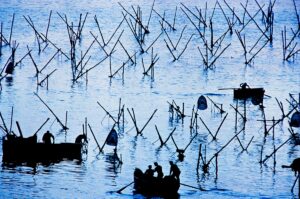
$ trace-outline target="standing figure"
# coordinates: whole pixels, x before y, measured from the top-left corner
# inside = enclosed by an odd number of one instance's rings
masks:
[[[177,165],[175,164],[171,161],[169,162],[170,164],[170,175],[177,179],[179,182],[180,180],[180,178],[179,177],[181,172]]]
[[[53,133],[52,135],[48,130],[43,136],[43,138],[42,139],[45,144],[49,144],[53,143],[54,144],[55,140],[54,135],[53,137]],[[52,137],[53,142],[51,140]]]
[[[162,179],[164,175],[162,171],[162,167],[156,162],[154,162],[155,167],[154,172],[157,172],[157,177],[158,179]]]

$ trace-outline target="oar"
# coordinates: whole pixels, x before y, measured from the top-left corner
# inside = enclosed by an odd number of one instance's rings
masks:
[[[182,183],[179,184],[185,186],[192,188],[197,189],[201,191],[208,191],[204,189],[200,187],[200,188],[193,186]]]
[[[220,88],[217,90],[233,90],[238,88]]]
[[[131,183],[118,190],[118,191],[116,192],[120,194],[123,190],[135,182],[131,182]]]

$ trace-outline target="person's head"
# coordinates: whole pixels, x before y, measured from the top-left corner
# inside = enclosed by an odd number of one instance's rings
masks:
[[[157,166],[159,164],[156,162],[154,162],[154,165]]]
[[[50,133],[50,131],[48,129],[46,133]]]
[[[151,169],[153,167],[150,165],[148,165],[148,168]]]
[[[170,165],[173,165],[173,161],[169,161]]]

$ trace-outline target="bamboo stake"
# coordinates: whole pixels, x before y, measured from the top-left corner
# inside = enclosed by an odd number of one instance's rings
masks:
[[[40,100],[48,109],[53,115],[61,126],[62,126],[63,130],[67,130],[69,128],[65,126],[56,115],[48,105],[41,99],[37,93],[34,93]]]
[[[278,147],[274,149],[272,153],[270,155],[266,155],[265,159],[261,162],[264,163],[271,157],[272,157],[272,155],[276,153],[280,148],[290,140],[293,138],[291,137],[289,138],[283,143]]]
[[[12,19],[10,32],[9,41],[9,45],[11,45],[11,40],[13,32],[13,28],[15,16],[15,13],[13,13],[13,15]]]
[[[48,23],[45,36],[46,38],[47,39],[49,27],[50,26],[50,22],[52,14],[52,10],[50,10],[49,18],[48,19]]]
[[[89,123],[88,125],[90,130],[97,145],[99,149],[99,153],[103,152],[101,149],[101,148],[94,134],[94,132],[93,132],[91,127]]]

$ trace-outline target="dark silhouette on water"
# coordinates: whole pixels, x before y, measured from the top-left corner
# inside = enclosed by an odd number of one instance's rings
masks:
[[[53,133],[52,135],[48,130],[43,136],[43,138],[42,139],[45,144],[54,144],[55,140],[54,135],[53,137]],[[51,140],[52,138],[52,142]]]
[[[252,103],[255,105],[257,105],[263,102],[263,99],[265,90],[262,88],[250,88],[250,86],[246,83],[241,83],[240,86],[240,88],[235,88],[234,91],[234,99],[241,99],[245,100],[247,99],[251,99]]]
[[[148,168],[145,172],[145,176],[150,179],[150,178],[154,177],[154,170],[152,169],[152,165],[148,165]]]
[[[160,165],[156,162],[154,162],[155,167],[154,172],[157,172],[157,177],[158,179],[162,179],[164,175],[162,170],[162,166]]]
[[[207,102],[206,98],[202,95],[198,98],[197,105],[197,107],[199,110],[203,110],[207,109]]]
[[[300,127],[300,112],[296,111],[298,112],[293,113],[293,114],[290,121],[290,126],[297,128]]]
[[[84,144],[82,143],[87,143],[87,141],[88,143],[87,138],[85,134],[81,134],[77,136],[75,140],[75,143]]]
[[[295,175],[300,172],[300,158],[297,158],[293,160],[292,164],[288,165],[282,165],[282,168],[291,168],[293,172],[294,170],[295,174]]]
[[[150,178],[146,176],[147,175],[140,170],[141,169],[136,168],[134,172],[134,189],[135,189],[134,193],[142,194],[143,195],[149,197],[157,196],[165,198],[178,198],[178,194],[177,192],[180,186],[180,185],[179,181],[172,176],[165,176],[164,178],[160,179],[159,179],[155,177]]]
[[[295,174],[296,176],[297,174],[297,176],[294,182],[292,187],[291,192],[293,192],[294,187],[298,179],[298,183],[299,189],[300,187],[300,158],[297,158],[293,160],[292,164],[288,165],[282,165],[282,168],[291,168],[293,172],[294,170]],[[299,190],[298,196],[300,199],[300,189]]]
[[[54,144],[54,137],[48,130],[43,137],[43,142],[37,142],[37,135],[36,133],[32,136],[25,138],[22,136],[17,136],[14,134],[7,133],[7,135],[2,138],[3,159],[3,163],[33,163],[42,162],[40,163],[49,162],[47,163],[54,162],[58,162],[64,159],[69,159],[74,160],[72,159],[82,160],[81,154],[82,150],[83,143],[62,143]]]
[[[10,74],[12,74],[14,69],[14,64],[11,60],[11,62],[9,62],[5,70],[5,73]]]
[[[180,182],[180,178],[179,177],[181,172],[177,165],[172,162],[174,161],[169,161],[170,165],[170,175]]]

